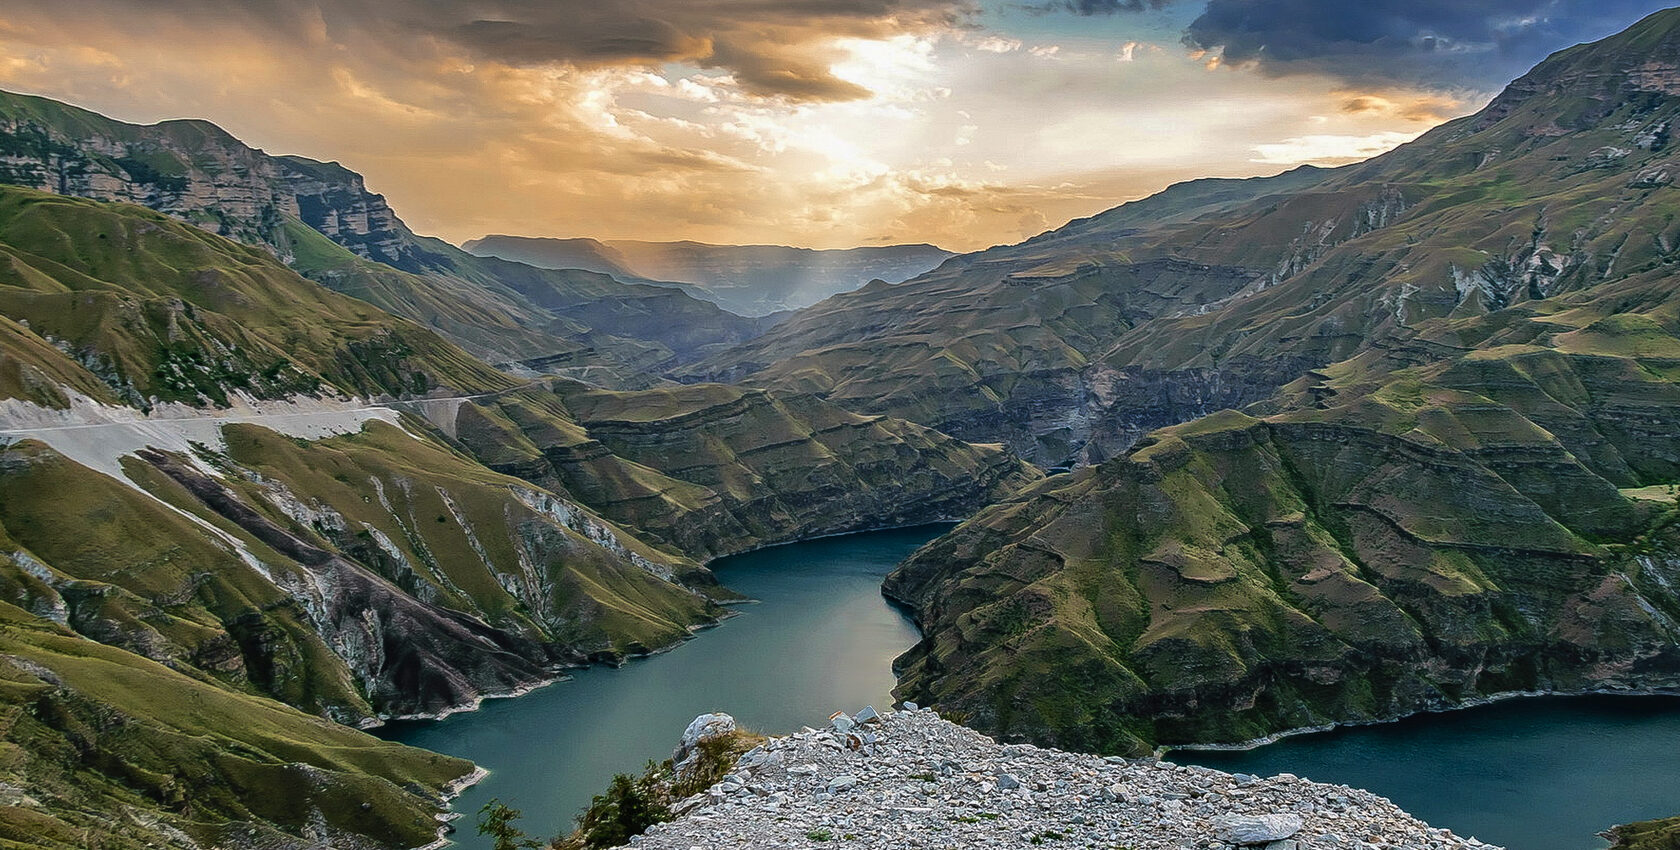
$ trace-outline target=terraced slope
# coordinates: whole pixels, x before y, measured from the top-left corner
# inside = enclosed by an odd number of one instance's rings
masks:
[[[1307,370],[1349,357],[1363,347],[1405,337],[1430,319],[1473,316],[1635,275],[1673,260],[1676,162],[1668,131],[1680,109],[1680,53],[1670,9],[1607,41],[1563,51],[1524,77],[1478,114],[1450,122],[1387,155],[1332,171],[1299,170],[1263,180],[1192,182],[1016,245],[954,259],[934,272],[896,287],[873,287],[816,305],[754,340],[689,368],[690,376],[817,393],[854,410],[905,417],[971,440],[1001,440],[1045,463],[1096,462],[1117,455],[1151,429],[1262,399]]]
[[[290,156],[273,156],[247,146],[205,121],[167,121],[147,126],[128,124],[47,99],[0,92],[0,182],[63,194],[142,205],[244,243],[265,248],[310,278],[441,332],[476,355],[496,363],[523,362],[593,378],[643,383],[637,372],[694,359],[714,348],[743,341],[758,332],[759,324],[665,287],[623,285],[604,275],[546,270],[468,254],[445,242],[412,233],[381,196],[368,191],[361,176],[339,165]]]
[[[1152,432],[1119,458],[1047,481],[1011,502],[989,509],[912,558],[888,580],[888,593],[916,607],[927,637],[904,659],[901,692],[1008,736],[1122,752],[1164,743],[1239,741],[1323,723],[1374,720],[1520,691],[1680,688],[1680,547],[1672,489],[1680,479],[1680,278],[1668,249],[1673,190],[1647,170],[1665,168],[1666,142],[1638,136],[1675,113],[1680,10],[1667,11],[1607,41],[1558,53],[1479,114],[1349,173],[1439,176],[1478,204],[1421,196],[1399,222],[1329,248],[1302,271],[1203,314],[1156,321],[1139,334],[1181,333],[1211,363],[1231,340],[1240,349],[1297,342],[1337,361],[1302,373],[1265,400]],[[1553,160],[1620,136],[1632,139],[1622,153]],[[1493,142],[1503,153],[1466,162],[1459,154]],[[1163,335],[1134,354],[1147,363],[1167,346]],[[1382,258],[1356,275],[1354,245],[1362,256]],[[1292,314],[1261,309],[1293,299]],[[1507,193],[1490,210],[1487,192]]]
[[[994,446],[975,446],[903,420],[860,416],[810,396],[704,385],[633,392],[606,391],[572,381],[474,400],[438,418],[467,450],[491,467],[570,495],[604,515],[694,557],[710,558],[807,537],[965,517],[982,506],[1018,490],[1040,477],[1035,470]]]

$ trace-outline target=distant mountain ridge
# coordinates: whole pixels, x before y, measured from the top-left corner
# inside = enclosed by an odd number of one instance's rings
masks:
[[[496,363],[532,363],[556,373],[643,387],[653,373],[757,334],[761,324],[670,288],[625,284],[598,273],[542,270],[496,259],[476,257],[440,240],[413,234],[381,195],[368,191],[362,176],[342,166],[294,156],[273,156],[246,145],[207,121],[175,120],[142,127],[44,98],[0,92],[0,182],[62,194],[142,205],[246,244],[263,246],[304,275],[441,332],[476,355]]]
[[[895,284],[933,269],[955,254],[928,244],[878,246],[843,249],[814,249],[769,245],[716,245],[689,241],[665,242],[579,238],[566,239],[493,235],[465,242],[462,247],[475,255],[499,257],[551,269],[575,268],[609,274],[619,279],[686,284],[689,292],[744,316],[759,316],[811,306],[832,295],[854,290],[877,278]]]
[[[1678,82],[1666,11],[1607,41],[1564,50],[1520,79],[1478,114],[1450,121],[1385,155],[1336,169],[1305,168],[1262,179],[1192,181],[1017,244],[954,258],[936,270],[895,287],[836,296],[755,338],[681,370],[689,379],[734,380],[813,392],[863,411],[903,416],[973,440],[998,440],[1046,464],[1093,463],[1118,455],[1152,429],[1261,400],[1305,371],[1341,360],[1375,340],[1404,337],[1430,319],[1466,317],[1595,285],[1672,257],[1669,191],[1676,178],[1667,109]]]

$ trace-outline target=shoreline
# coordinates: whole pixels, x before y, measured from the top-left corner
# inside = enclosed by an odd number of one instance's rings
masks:
[[[1174,751],[1201,752],[1247,752],[1293,737],[1329,732],[1346,728],[1357,728],[1385,725],[1425,715],[1441,715],[1515,700],[1554,697],[1604,696],[1650,697],[1680,697],[1680,686],[1671,688],[1554,690],[1536,691],[1508,691],[1483,696],[1448,706],[1423,708],[1404,714],[1378,719],[1338,722],[1310,727],[1297,727],[1246,741],[1228,744],[1178,744],[1157,746],[1153,757],[1162,758]]]
[[[450,803],[468,789],[477,784],[489,775],[489,770],[475,764],[473,770],[445,784],[440,791],[440,806],[434,817],[439,823],[436,840],[412,850],[439,850],[453,843],[449,836],[453,831],[453,822],[465,815],[452,810]]]
[[[745,597],[716,603],[725,611],[716,621],[688,626],[688,635],[663,646],[644,652],[629,654],[618,664],[605,661],[588,661],[555,668],[559,675],[504,692],[480,694],[468,702],[446,708],[437,712],[371,717],[354,727],[367,733],[382,727],[388,722],[441,721],[453,715],[478,711],[486,700],[513,699],[573,678],[569,671],[588,670],[599,666],[620,669],[635,661],[665,654],[687,644],[705,632],[719,627],[726,621],[740,615],[735,606],[761,604],[760,600]],[[782,542],[766,544],[726,555],[717,556],[703,563],[708,570],[718,561],[776,547],[856,535],[911,529],[923,526],[957,524],[963,520],[932,520],[904,525],[891,525],[802,537]]]

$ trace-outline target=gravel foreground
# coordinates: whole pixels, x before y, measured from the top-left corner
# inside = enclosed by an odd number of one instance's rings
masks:
[[[1228,850],[1235,847],[1274,850],[1446,850],[1452,848],[1498,849],[1422,823],[1384,798],[1362,790],[1307,781],[1288,774],[1262,778],[1164,762],[1074,754],[1027,745],[1001,745],[986,736],[908,706],[906,711],[836,716],[827,728],[774,738],[743,756],[732,773],[706,792],[679,802],[675,821],[654,826],[627,846],[653,850],[706,850],[753,847],[896,848],[993,848],[1033,846],[1117,850]],[[691,725],[678,754],[733,722],[727,715],[704,715]]]

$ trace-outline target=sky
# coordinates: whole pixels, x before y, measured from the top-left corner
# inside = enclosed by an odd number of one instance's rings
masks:
[[[1382,153],[1453,117],[1468,114],[1553,50],[1614,33],[1665,4],[1638,0],[331,0],[6,0],[0,7],[0,88],[61,99],[127,121],[208,118],[256,148],[340,162],[364,175],[414,230],[458,242],[486,234],[784,244],[826,248],[925,241],[962,251],[1009,243],[1194,177],[1267,175],[1303,164],[1337,165]]]

